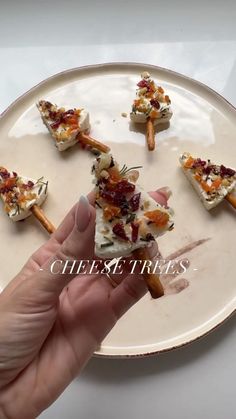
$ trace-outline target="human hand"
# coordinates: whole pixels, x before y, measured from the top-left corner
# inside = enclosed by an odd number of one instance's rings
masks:
[[[130,275],[126,272],[125,278],[114,288],[106,275],[91,275],[51,274],[50,267],[54,260],[94,260],[94,242],[95,210],[93,206],[93,193],[87,201],[84,197],[75,205],[57,230],[43,246],[33,254],[21,271],[5,289],[0,296],[0,418],[30,419],[35,417],[52,403],[78,374],[120,317],[146,293],[146,286],[141,274]],[[164,188],[150,195],[164,206],[168,197]],[[154,257],[157,252],[157,247],[154,243],[149,257]],[[117,276],[113,279],[117,282]]]

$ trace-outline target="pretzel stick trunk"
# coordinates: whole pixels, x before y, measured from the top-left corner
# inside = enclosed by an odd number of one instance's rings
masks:
[[[48,232],[50,234],[52,234],[56,229],[50,221],[48,220],[43,211],[38,205],[34,205],[31,207],[31,211],[41,224]]]
[[[148,118],[146,125],[146,137],[148,149],[149,151],[153,151],[155,148],[155,135],[154,124],[152,119]]]
[[[106,145],[94,139],[88,135],[83,133],[80,133],[78,136],[79,141],[81,141],[81,143],[91,146],[91,147],[96,149],[104,153],[106,153],[110,151],[110,148]]]
[[[236,195],[232,194],[234,193],[229,193],[225,198],[232,206],[232,207],[236,209]]]
[[[146,283],[149,291],[152,297],[152,298],[156,299],[164,295],[164,290],[159,277],[157,274],[154,274],[148,273],[148,270],[142,274]],[[139,248],[141,249],[136,249],[133,253],[134,256],[139,260],[140,260],[144,261],[149,260],[149,255],[147,249],[143,248]]]

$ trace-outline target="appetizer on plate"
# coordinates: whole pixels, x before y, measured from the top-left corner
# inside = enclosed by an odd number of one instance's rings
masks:
[[[40,100],[37,104],[42,120],[55,140],[55,144],[59,151],[63,151],[79,142],[90,147],[98,150],[102,152],[109,152],[109,147],[92,138],[88,134],[90,129],[89,114],[85,109],[66,109],[53,104],[48,101]]]
[[[149,150],[154,150],[155,146],[154,132],[154,128],[156,125],[168,122],[172,116],[171,106],[170,108],[171,101],[168,95],[166,95],[164,89],[156,84],[154,80],[152,80],[149,73],[145,71],[141,75],[141,80],[137,83],[138,88],[136,94],[136,98],[133,103],[132,110],[130,114],[130,119],[135,123],[145,123],[147,126],[147,142]]]
[[[120,169],[118,165],[111,154],[102,154],[96,160],[92,168],[92,172],[95,176],[96,190],[96,202],[95,200],[96,211],[95,254],[102,258],[110,258],[125,257],[130,255],[136,250],[135,258],[143,260],[149,257],[143,250],[150,246],[155,239],[169,230],[173,229],[172,211],[156,203],[141,187],[136,184],[139,174],[138,167],[128,169],[125,165]],[[157,297],[163,294],[163,289],[157,276],[145,274],[148,285],[153,297]]]
[[[45,182],[43,177],[37,180],[19,175],[15,172],[9,172],[5,167],[0,167],[0,195],[4,205],[4,210],[12,221],[21,221],[28,217],[33,213],[47,230],[51,233],[54,228],[45,216],[40,207],[47,197],[48,186],[48,182]]]
[[[232,192],[236,186],[236,172],[233,168],[228,168],[223,165],[218,165],[208,160],[203,160],[200,158],[194,158],[190,153],[186,152],[180,156],[180,163],[184,173],[197,193],[204,206],[208,210],[210,210],[222,202],[225,197],[235,208],[236,206],[236,199]]]

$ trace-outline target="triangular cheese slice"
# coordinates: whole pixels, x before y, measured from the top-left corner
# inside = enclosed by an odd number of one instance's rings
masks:
[[[169,96],[165,94],[164,89],[160,86],[156,85],[155,81],[151,79],[149,73],[145,71],[141,75],[141,79],[137,85],[138,87],[135,99],[132,106],[132,110],[130,114],[130,118],[133,122],[138,123],[146,123],[149,117],[152,120],[154,125],[156,125],[168,122],[172,116],[172,111],[170,105],[171,102]]]
[[[200,158],[195,158],[190,153],[186,152],[180,156],[180,163],[184,173],[197,193],[206,209],[210,210],[218,205],[236,186],[236,172],[234,169],[228,168],[223,165],[218,165],[208,160],[203,160]]]
[[[120,169],[118,165],[110,154],[101,154],[95,161],[93,165],[92,172],[95,176],[96,190],[96,202],[95,200],[96,211],[95,254],[99,257],[104,258],[112,258],[126,256],[131,254],[136,249],[150,246],[153,240],[167,231],[173,229],[173,222],[171,218],[172,211],[160,205],[138,186],[135,184],[138,176],[137,168],[128,169],[125,165]]]
[[[44,181],[43,177],[37,180],[31,178],[25,177],[19,175],[15,172],[10,172],[6,169],[0,166],[0,195],[2,200],[4,204],[4,209],[8,216],[14,221],[19,221],[24,219],[31,215],[30,209],[33,205],[38,204],[36,205],[41,206],[47,196],[48,182]]]
[[[40,113],[42,119],[44,123],[47,127],[52,136],[55,140],[55,144],[59,151],[63,151],[71,147],[78,142],[77,137],[80,132],[87,133],[90,128],[89,117],[89,113],[83,109],[70,109],[60,108],[56,105],[44,100],[40,100],[37,104],[38,109]]]

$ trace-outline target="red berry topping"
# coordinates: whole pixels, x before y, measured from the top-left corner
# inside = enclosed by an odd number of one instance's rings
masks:
[[[131,225],[132,231],[131,236],[132,242],[136,243],[134,242],[136,242],[138,238],[139,224],[135,223],[132,222]]]
[[[124,194],[134,192],[135,188],[135,185],[129,182],[128,180],[124,179],[120,181],[116,184],[116,191]]]
[[[150,102],[151,105],[157,109],[161,108],[160,107],[160,104],[158,100],[156,99],[151,99]]]
[[[136,193],[138,194],[134,194],[131,199],[130,198],[129,204],[131,211],[137,211],[139,209],[141,193]]]
[[[236,172],[234,172],[236,171],[230,168],[226,168],[225,166],[221,165],[220,168],[220,173],[221,177],[229,177],[234,176]]]
[[[112,230],[115,235],[121,239],[125,241],[128,241],[129,240],[124,229],[124,225],[122,223],[118,223],[114,225]]]

